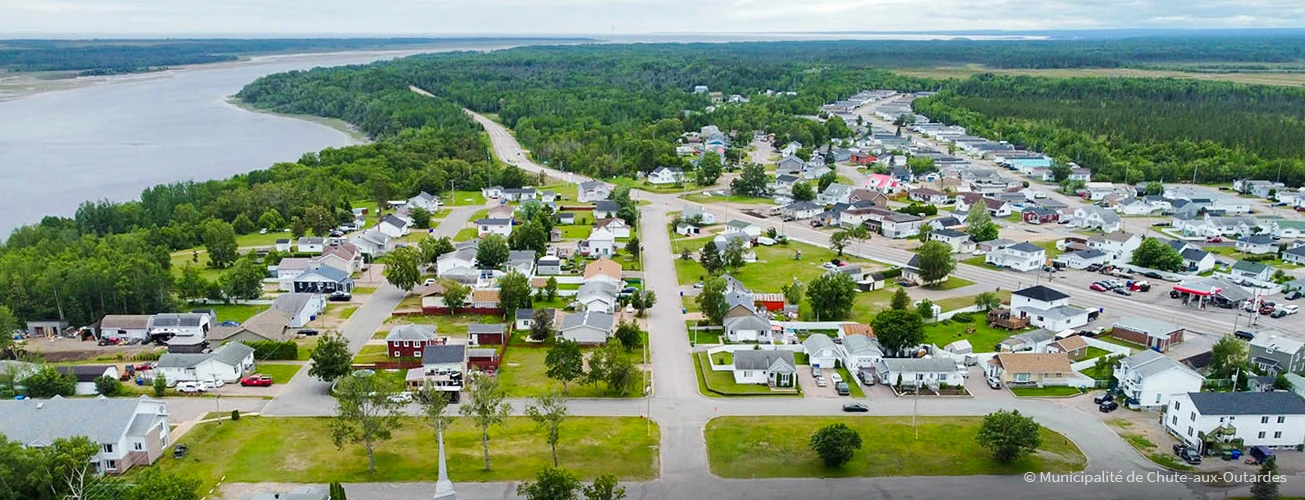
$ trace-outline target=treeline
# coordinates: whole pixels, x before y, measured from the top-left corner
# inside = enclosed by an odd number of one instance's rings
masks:
[[[536,43],[541,42],[576,41],[571,39],[424,38],[306,38],[302,39],[180,39],[158,40],[0,40],[0,68],[9,71],[80,71],[84,74],[107,74],[143,71],[153,68],[189,64],[199,64],[235,60],[240,55],[255,54],[415,48],[437,45],[446,46],[471,45],[492,42]]]
[[[1224,182],[1239,178],[1278,179],[1296,187],[1305,183],[1305,144],[1298,140],[1305,132],[1305,124],[1299,119],[1305,112],[1305,89],[1175,79],[1097,78],[1056,79],[985,74],[961,81],[935,97],[915,101],[915,110],[933,119],[965,126],[969,133],[1012,143],[1079,163],[1094,170],[1094,178],[1113,181],[1190,180],[1195,172],[1197,182]]]

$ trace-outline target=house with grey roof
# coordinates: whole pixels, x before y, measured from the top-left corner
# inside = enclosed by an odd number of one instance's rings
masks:
[[[1244,236],[1235,241],[1235,249],[1240,252],[1255,255],[1276,254],[1278,250],[1278,244],[1270,235],[1264,234],[1258,234]]]
[[[253,371],[255,364],[253,348],[241,342],[229,342],[208,353],[168,353],[161,356],[156,364],[155,373],[164,375],[169,387],[174,386],[178,382],[190,382],[221,381],[225,383],[235,383],[247,373]]]
[[[557,338],[574,341],[583,345],[601,345],[606,343],[613,333],[614,317],[607,312],[593,311],[585,311],[568,314],[557,328]]]
[[[763,315],[755,314],[743,314],[725,317],[722,322],[726,336],[731,342],[754,342],[767,343],[771,341],[770,335],[772,328],[770,320]]]
[[[964,385],[962,371],[952,359],[946,358],[932,357],[934,358],[882,358],[875,364],[875,371],[880,383],[904,389],[913,389],[917,387],[938,388],[942,384],[953,386]]]
[[[459,393],[463,387],[467,360],[467,346],[461,345],[445,344],[447,345],[431,345],[424,348],[421,354],[421,367],[408,370],[406,374],[406,387],[410,390],[417,390],[425,387],[448,394],[452,402],[457,402]]]
[[[293,339],[297,334],[289,325],[292,317],[281,310],[274,307],[261,311],[237,326],[218,326],[209,331],[208,338],[212,343],[262,341],[284,341]]]
[[[407,220],[391,214],[384,216],[376,228],[382,232],[393,238],[398,238],[409,234],[411,230],[411,223]]]
[[[273,301],[271,308],[279,311],[289,318],[287,325],[291,328],[299,328],[304,326],[324,311],[326,304],[325,295],[302,293],[281,293]]]
[[[161,313],[151,316],[147,324],[150,339],[165,340],[168,346],[169,352],[179,353],[184,352],[201,352],[208,347],[207,334],[213,327],[215,318],[209,314],[199,313]]]
[[[1204,381],[1204,377],[1184,364],[1152,350],[1143,350],[1119,360],[1113,375],[1119,389],[1126,398],[1145,408],[1165,407],[1174,396],[1188,392],[1199,391]]]
[[[354,286],[354,282],[351,276],[345,271],[328,266],[323,266],[304,272],[292,280],[292,290],[297,293],[321,294],[326,295],[339,291],[352,293]]]
[[[827,368],[831,369],[835,367],[842,357],[840,350],[829,336],[822,334],[811,334],[802,343],[802,344],[808,356],[810,364],[814,367]]]
[[[990,251],[985,255],[985,262],[1001,268],[1008,268],[1024,272],[1039,270],[1046,262],[1046,253],[1044,249],[1028,242],[1024,242]]]
[[[1185,248],[1179,252],[1183,259],[1183,271],[1198,274],[1213,270],[1217,262],[1217,258],[1210,252],[1194,248]]]
[[[777,388],[793,388],[796,384],[796,364],[793,351],[788,350],[768,349],[759,350],[743,349],[734,351],[732,370],[735,382],[739,384],[759,384]]]
[[[828,205],[839,203],[850,203],[849,199],[855,188],[846,184],[833,183],[826,187],[827,188],[817,195],[817,202],[821,204]]]
[[[1260,331],[1249,342],[1248,360],[1260,373],[1272,375],[1287,373],[1299,373],[1305,370],[1305,344],[1298,340],[1289,338],[1279,332],[1273,331]]]
[[[602,200],[595,202],[594,215],[594,220],[617,217],[619,207],[616,202],[608,200]]]
[[[1055,332],[1040,328],[1035,330],[1014,335],[1000,342],[996,347],[999,352],[1024,352],[1045,353],[1047,346],[1051,344],[1055,339]]]
[[[1164,423],[1167,431],[1188,445],[1202,451],[1206,436],[1217,436],[1223,440],[1241,440],[1244,447],[1262,446],[1273,449],[1295,449],[1305,443],[1305,401],[1292,391],[1274,392],[1190,392],[1174,396],[1165,412]]]
[[[607,184],[600,181],[592,180],[581,182],[577,186],[577,201],[584,203],[594,202],[607,199],[611,193],[611,189]]]
[[[169,420],[166,402],[142,396],[138,398],[65,398],[56,396],[50,399],[0,400],[0,434],[24,447],[43,448],[52,445],[56,440],[84,436],[97,445],[98,450],[91,460],[95,471],[100,473],[119,474],[139,465],[150,465],[163,456],[169,445]]]
[[[876,340],[864,334],[844,335],[840,349],[843,359],[844,366],[851,372],[855,372],[863,368],[872,369],[884,355],[882,348]]]
[[[1305,263],[1305,246],[1296,246],[1283,251],[1281,257],[1284,262],[1300,265]]]

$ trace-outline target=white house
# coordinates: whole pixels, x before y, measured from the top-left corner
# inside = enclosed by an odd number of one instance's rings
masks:
[[[616,247],[615,242],[615,234],[610,230],[604,227],[597,227],[591,233],[587,239],[581,242],[579,249],[585,255],[591,257],[601,257],[614,255]]]
[[[408,199],[407,204],[408,208],[420,208],[432,213],[440,209],[442,202],[439,198],[425,191],[421,191],[418,195]]]
[[[826,189],[817,195],[817,202],[826,205],[831,205],[839,203],[849,203],[850,198],[855,188],[848,185],[833,183],[826,187]]]
[[[1047,352],[1047,347],[1056,340],[1054,332],[1043,328],[1016,334],[1003,340],[996,346],[999,352],[1024,352],[1043,353]]]
[[[845,335],[843,339],[843,343],[839,346],[843,357],[844,366],[851,372],[855,372],[863,368],[872,369],[883,356],[882,348],[877,341],[865,335]]]
[[[275,239],[274,247],[277,252],[282,252],[289,253],[292,249],[292,241],[287,238],[281,238],[276,240]]]
[[[794,387],[796,383],[796,366],[793,351],[787,350],[751,350],[746,349],[734,351],[732,370],[735,382],[739,384],[760,384],[775,387]]]
[[[1296,246],[1283,251],[1281,257],[1284,262],[1296,264],[1305,264],[1305,246]]]
[[[1305,400],[1290,391],[1276,392],[1191,392],[1175,396],[1169,404],[1164,419],[1166,430],[1190,446],[1203,451],[1202,437],[1209,436],[1226,441],[1241,439],[1244,447],[1263,446],[1278,449],[1293,449],[1305,442]]]
[[[381,221],[378,226],[379,230],[393,238],[398,238],[409,234],[410,230],[410,226],[409,222],[394,215],[387,215]]]
[[[617,218],[611,218],[607,219],[602,219],[595,221],[595,229],[604,229],[610,231],[614,239],[622,239],[629,238],[631,234],[630,227],[626,224],[624,220]]]
[[[214,317],[205,313],[163,313],[152,315],[147,325],[149,334],[153,338],[167,338],[169,352],[175,353],[192,352],[201,352],[208,347],[207,334],[214,325]]]
[[[837,346],[829,336],[821,334],[812,334],[802,343],[808,355],[810,363],[813,367],[828,368],[834,368],[838,362],[842,357],[841,353]]]
[[[740,233],[746,235],[750,240],[754,240],[762,235],[762,229],[760,226],[744,221],[735,219],[728,222],[724,230],[724,234],[729,234]]]
[[[356,246],[362,254],[369,255],[375,257],[383,255],[389,252],[393,247],[393,238],[377,229],[370,229],[359,234],[350,239],[350,243]]]
[[[1189,392],[1196,392],[1200,390],[1204,380],[1202,376],[1181,363],[1152,350],[1142,350],[1120,360],[1113,375],[1118,382],[1118,387],[1125,397],[1137,401],[1140,406],[1154,408],[1166,405],[1176,396]]]
[[[595,202],[595,206],[593,213],[595,220],[617,217],[619,207],[616,202],[608,200],[600,200]]]
[[[493,199],[500,198],[503,194],[503,186],[489,186],[481,189],[481,193],[484,198],[488,198]]]
[[[1268,281],[1272,275],[1274,269],[1267,264],[1243,260],[1239,260],[1230,268],[1230,273],[1234,278],[1241,279],[1247,279],[1261,281]]]
[[[967,253],[973,251],[975,246],[968,234],[957,230],[944,228],[933,230],[930,236],[930,240],[945,243],[952,247],[953,253]]]
[[[1070,226],[1088,229],[1097,229],[1107,233],[1112,233],[1119,230],[1121,226],[1121,219],[1116,213],[1093,205],[1076,207],[1070,217]]]
[[[607,199],[611,193],[611,189],[607,184],[600,181],[593,180],[581,182],[577,185],[577,197],[579,202],[589,203]]]
[[[557,338],[569,340],[585,345],[604,345],[613,333],[613,318],[611,314],[590,309],[585,311],[568,314],[562,321],[557,330]]]
[[[512,219],[508,218],[482,218],[474,222],[477,227],[477,233],[480,238],[490,234],[498,235],[506,238],[512,233]]]
[[[1272,237],[1266,234],[1244,236],[1235,241],[1235,249],[1240,252],[1256,255],[1271,254],[1278,252],[1278,244]]]
[[[1105,234],[1094,235],[1087,240],[1088,247],[1102,252],[1110,256],[1112,260],[1130,262],[1134,250],[1140,246],[1142,238],[1136,235],[1120,231],[1116,231]]]
[[[796,220],[803,220],[812,218],[823,211],[823,207],[815,203],[807,201],[797,201],[784,206],[780,210],[782,215]]]
[[[727,315],[722,322],[726,336],[731,342],[768,342],[771,329],[771,323],[764,315],[750,314]]]
[[[1063,263],[1068,267],[1072,269],[1084,269],[1095,264],[1098,265],[1104,265],[1108,263],[1112,260],[1111,256],[1100,250],[1093,249],[1076,252],[1065,253],[1053,259],[1057,262]]]
[[[1011,310],[1020,316],[1030,318],[1030,324],[1055,332],[1082,326],[1089,322],[1089,311],[1073,306],[1069,304],[1070,296],[1052,288],[1042,285],[1037,285],[1012,292],[1011,301]]]
[[[1195,273],[1199,274],[1214,269],[1217,260],[1215,256],[1210,252],[1194,248],[1188,248],[1181,251],[1183,262],[1183,270],[1191,273]],[[1284,261],[1288,261],[1287,260],[1284,253]]]
[[[430,387],[438,391],[458,393],[463,387],[463,381],[466,368],[467,350],[467,345],[428,345],[422,348],[421,357],[421,367],[408,370],[406,377],[406,385],[410,388]]]
[[[169,436],[170,428],[166,402],[142,396],[138,398],[66,398],[56,396],[49,399],[0,400],[0,434],[26,448],[42,448],[51,446],[56,439],[86,436],[98,449],[92,459],[93,470],[99,473],[120,474],[135,466],[152,464],[166,453],[170,444]]]
[[[96,395],[98,392],[95,381],[102,377],[108,377],[117,380],[119,376],[117,365],[63,365],[54,367],[61,375],[73,377],[76,381],[74,395]]]
[[[617,302],[617,296],[620,289],[618,285],[605,281],[596,280],[582,284],[577,291],[576,300],[586,311],[613,314]]]
[[[662,166],[653,170],[648,174],[646,179],[648,183],[656,185],[668,185],[685,182],[685,173],[679,168],[670,168]]]
[[[297,240],[296,249],[298,253],[315,254],[319,254],[322,252],[326,242],[325,238],[319,237],[302,237]]]
[[[477,247],[469,245],[451,252],[443,254],[437,257],[436,264],[437,275],[443,277],[444,274],[455,268],[475,268],[477,265],[476,257],[477,253]]]
[[[680,220],[701,225],[711,225],[716,223],[716,218],[714,214],[705,210],[701,206],[695,205],[688,205],[683,208],[680,215]]]
[[[289,319],[288,326],[292,328],[299,328],[308,325],[314,318],[325,310],[326,304],[326,295],[307,293],[281,293],[274,299],[271,307],[285,314]]]
[[[254,348],[239,342],[231,342],[223,345],[208,353],[165,354],[160,357],[155,368],[156,373],[164,376],[169,386],[173,386],[179,382],[221,381],[225,383],[233,383],[239,381],[242,376],[254,368]]]
[[[985,262],[1000,267],[1005,267],[1024,272],[1038,270],[1046,263],[1046,254],[1044,249],[1027,242],[1018,244],[990,251],[985,257]]]
[[[964,385],[964,378],[955,361],[945,358],[881,358],[874,368],[881,384],[897,386],[899,382],[903,388],[915,387],[917,383],[922,387],[935,387],[941,384],[955,386]]]

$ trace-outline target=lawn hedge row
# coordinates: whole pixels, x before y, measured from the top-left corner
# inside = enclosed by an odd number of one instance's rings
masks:
[[[254,355],[256,360],[264,361],[269,360],[298,360],[298,344],[291,340],[285,341],[244,341],[245,344],[255,349]]]

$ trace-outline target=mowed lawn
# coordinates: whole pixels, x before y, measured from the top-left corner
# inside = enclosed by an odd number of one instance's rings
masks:
[[[787,245],[759,246],[753,248],[759,261],[747,264],[730,274],[755,292],[779,292],[781,286],[788,283],[793,276],[801,281],[806,282],[827,272],[821,265],[837,257],[837,252],[829,249],[793,242]],[[708,274],[697,260],[681,260],[677,253],[675,262],[676,270],[681,284],[691,284],[699,281]],[[694,241],[691,248],[696,254],[708,240]],[[866,262],[853,262],[869,268],[876,268],[879,266]],[[801,261],[793,258],[801,251]],[[851,259],[845,255],[844,260]]]
[[[209,487],[224,477],[226,482],[291,482],[295,483],[435,481],[437,473],[437,455],[434,434],[422,419],[403,417],[403,425],[393,433],[393,438],[375,446],[377,472],[368,473],[366,451],[359,445],[346,444],[341,450],[333,444],[326,417],[286,418],[246,417],[236,422],[199,424],[179,441],[189,446],[189,453],[183,460],[161,459],[155,466],[201,479]],[[584,480],[603,474],[613,474],[624,480],[647,480],[656,477],[659,429],[654,422],[649,434],[645,418],[569,417],[562,426],[558,452],[560,464]],[[553,463],[543,434],[528,417],[510,417],[503,425],[490,428],[492,470],[485,472],[479,431],[467,418],[457,418],[444,438],[450,476],[461,482],[509,481],[533,479],[538,470]]]
[[[283,384],[289,382],[294,375],[304,366],[297,364],[275,363],[260,363],[255,367],[258,373],[272,377],[274,383],[279,384]]]
[[[962,339],[969,341],[975,352],[994,352],[994,346],[1004,340],[1020,332],[988,326],[983,318],[976,317],[975,321],[968,323],[955,322],[926,324],[924,328],[925,338],[925,343],[931,343],[940,347]],[[965,333],[970,326],[975,328],[974,334]]]
[[[502,317],[494,315],[462,314],[455,315],[418,315],[394,316],[389,321],[396,325],[409,323],[413,324],[434,325],[439,335],[468,336],[468,325],[480,323],[491,324],[504,323]],[[384,338],[383,334],[380,338]]]
[[[553,392],[560,394],[562,390],[561,382],[548,378],[545,360],[549,348],[510,346],[505,352],[497,377],[509,397],[533,397]],[[641,381],[626,395],[616,395],[608,391],[605,384],[587,384],[580,382],[569,383],[567,387],[568,396],[575,398],[602,397],[637,397],[641,395],[645,381]],[[635,351],[630,355],[635,357],[636,364],[642,361],[640,351]],[[585,347],[584,354],[586,359],[597,349]]]
[[[196,309],[213,309],[217,314],[217,322],[232,321],[243,323],[254,315],[268,308],[270,306],[262,305],[234,304],[190,304],[189,308]]]
[[[728,478],[929,476],[1014,474],[1026,472],[1068,472],[1081,470],[1086,464],[1086,459],[1079,449],[1062,435],[1044,428],[1041,432],[1043,445],[1038,452],[1009,464],[999,464],[975,440],[982,417],[919,417],[919,438],[916,440],[910,417],[805,417],[801,419],[777,419],[770,417],[720,417],[708,422],[705,432],[711,471],[716,475]],[[808,447],[810,437],[818,428],[834,423],[845,423],[861,435],[863,446],[849,463],[838,469],[828,469]]]

